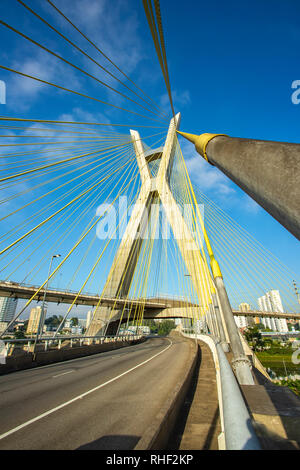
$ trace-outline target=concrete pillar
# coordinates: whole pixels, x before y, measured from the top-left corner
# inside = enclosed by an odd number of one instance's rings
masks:
[[[297,238],[300,239],[300,144],[256,140],[252,139],[234,138],[222,135],[210,134],[204,134],[197,136],[192,134],[180,133],[194,143],[197,151],[208,160],[211,164],[216,166]]]

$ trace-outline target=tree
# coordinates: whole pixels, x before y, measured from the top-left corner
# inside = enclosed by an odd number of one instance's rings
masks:
[[[73,317],[71,320],[71,326],[75,327],[78,326],[78,319],[77,317]]]
[[[253,351],[255,351],[258,349],[262,349],[264,346],[264,342],[262,338],[261,332],[259,330],[258,326],[248,328],[245,332],[245,337],[246,339],[252,347]]]
[[[63,317],[61,315],[57,316],[58,315],[54,315],[45,319],[45,324],[52,327],[58,327],[61,322],[63,319]]]
[[[149,326],[150,328],[150,332],[153,334],[158,332],[158,327],[156,323],[153,319],[147,319],[143,321],[143,323],[145,326]]]
[[[26,337],[23,331],[19,330],[20,331],[16,331],[14,334],[15,338],[18,339],[25,339]]]
[[[164,336],[168,335],[172,329],[176,328],[175,322],[171,320],[165,320],[159,323],[158,332],[159,335]]]

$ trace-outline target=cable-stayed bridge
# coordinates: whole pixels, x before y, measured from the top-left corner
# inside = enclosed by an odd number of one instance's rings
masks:
[[[14,63],[0,64],[0,69],[7,78],[13,76],[19,86],[24,83],[48,91],[49,95],[39,109],[52,108],[49,115],[1,115],[1,169],[0,188],[2,195],[1,236],[0,243],[1,271],[0,296],[27,300],[3,330],[2,339],[17,319],[28,314],[35,301],[42,302],[33,349],[15,349],[15,357],[8,358],[15,368],[29,368],[70,359],[71,363],[21,372],[10,380],[15,390],[27,389],[25,414],[17,407],[21,395],[16,392],[10,410],[14,410],[12,426],[10,411],[3,405],[5,418],[0,433],[2,448],[48,448],[76,448],[143,449],[166,445],[167,438],[160,433],[162,428],[171,429],[175,422],[167,421],[174,407],[178,410],[199,364],[198,349],[200,345],[202,362],[197,398],[207,419],[203,425],[201,412],[191,427],[203,430],[181,439],[181,448],[204,448],[209,435],[217,435],[209,442],[212,448],[259,449],[261,445],[252,422],[257,411],[255,396],[260,404],[261,376],[270,382],[270,378],[237,329],[233,315],[299,319],[299,298],[295,274],[225,213],[196,186],[181,148],[181,135],[191,141],[207,162],[219,168],[294,235],[299,238],[299,145],[232,138],[226,135],[206,133],[199,136],[179,132],[181,116],[173,102],[159,1],[144,0],[143,5],[170,104],[171,113],[155,100],[113,60],[104,51],[102,47],[73,22],[72,15],[49,0],[46,9],[16,0],[15,6],[25,24],[12,23],[4,16],[0,23],[6,35],[47,57],[49,66],[56,63],[58,72],[55,76],[36,72],[38,67],[19,67]],[[51,350],[41,350],[46,301],[68,304],[56,334],[58,338],[64,323],[77,305],[94,306],[92,320],[85,335],[95,342],[74,350],[72,338],[66,340],[63,350],[54,343]],[[172,338],[134,339],[140,343],[118,352],[120,326],[125,323],[138,329],[146,318],[180,318],[203,324],[200,338],[182,330]],[[276,291],[289,314],[276,311],[277,305],[269,312],[237,310],[240,303],[256,305],[257,299]],[[149,433],[159,409],[166,410],[155,428],[156,441]],[[58,412],[72,431],[67,437],[64,426],[56,430]],[[47,435],[52,437],[49,445],[42,436],[45,418],[49,418]],[[61,96],[68,107],[70,114],[59,108]],[[258,149],[267,157],[265,167]],[[209,418],[205,413],[206,399],[209,404]],[[295,437],[285,436],[286,440],[297,441]],[[32,21],[37,28],[26,28]],[[170,298],[161,298],[166,291]],[[128,411],[120,397],[128,404]],[[101,423],[94,417],[101,415]]]

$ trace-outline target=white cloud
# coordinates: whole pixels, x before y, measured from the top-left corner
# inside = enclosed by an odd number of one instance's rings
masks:
[[[182,151],[185,158],[188,170],[192,181],[204,191],[213,191],[214,194],[226,196],[232,195],[236,192],[231,185],[231,181],[216,168],[205,161],[196,151],[192,143],[185,142],[181,142]]]
[[[24,50],[22,57],[15,59],[12,64],[12,68],[25,74],[50,82],[67,87],[79,91],[82,87],[81,81],[77,77],[74,71],[55,58],[42,52],[38,52],[33,57],[32,54],[27,55],[27,50]],[[35,103],[42,93],[49,93],[49,88],[54,89],[47,85],[33,79],[14,74],[10,76],[7,86],[9,92],[7,102],[7,106],[15,111],[23,111],[29,109],[32,104]],[[57,88],[57,93],[61,93]]]
[[[241,203],[246,212],[251,213],[254,215],[258,213],[260,210],[261,209],[259,205],[251,198],[247,195],[245,194],[241,199]]]
[[[190,93],[188,90],[179,91],[175,89],[176,90],[172,90],[172,98],[175,111],[175,112],[179,111],[183,108],[190,104],[191,100]],[[170,111],[169,96],[167,92],[161,96],[160,100],[160,104],[166,113],[169,113]]]
[[[58,8],[92,41],[112,60],[123,70],[127,73],[131,73],[143,57],[142,50],[142,46],[138,31],[139,24],[136,13],[125,0],[113,0],[113,9],[111,0],[74,0],[71,2],[68,0],[57,0],[55,3]],[[73,41],[85,50],[93,51],[93,57],[100,60],[101,63],[120,75],[104,57],[98,52],[71,27],[50,5],[43,5],[63,30],[69,31],[72,35]]]

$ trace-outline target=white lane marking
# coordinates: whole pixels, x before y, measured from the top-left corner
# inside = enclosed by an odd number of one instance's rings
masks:
[[[52,378],[56,378],[73,372],[75,371],[73,370],[69,371],[53,376]]]
[[[0,440],[1,440],[29,425],[53,413],[73,403],[78,400],[83,398],[88,395],[100,389],[122,377],[127,374],[143,365],[144,365],[160,355],[166,351],[173,345],[172,341],[168,338],[166,338],[170,343],[166,348],[148,359],[117,376],[102,384],[74,398],[32,419],[6,432],[0,436]]]

